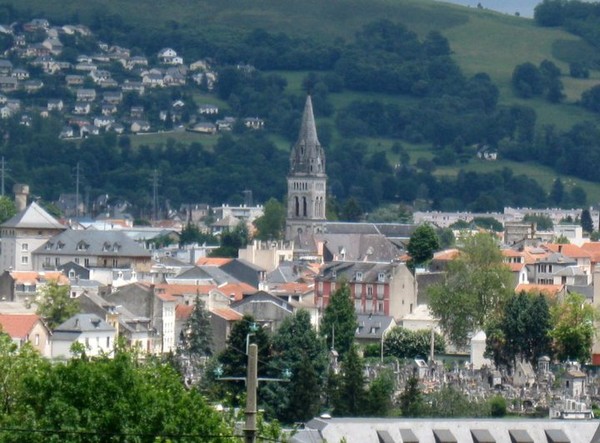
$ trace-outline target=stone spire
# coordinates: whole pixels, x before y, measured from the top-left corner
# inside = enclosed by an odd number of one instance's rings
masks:
[[[309,94],[306,101],[300,130],[298,138],[292,149],[290,160],[290,174],[304,174],[320,176],[325,176],[325,155],[318,139],[311,98]]]

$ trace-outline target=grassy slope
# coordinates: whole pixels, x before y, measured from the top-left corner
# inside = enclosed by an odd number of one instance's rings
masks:
[[[590,80],[577,80],[563,77],[567,99],[563,105],[550,105],[544,100],[520,100],[513,95],[510,85],[510,79],[515,66],[526,61],[537,63],[545,59],[553,60],[566,74],[568,60],[575,58],[598,57],[598,53],[575,37],[561,30],[537,27],[532,20],[500,14],[489,11],[424,0],[305,0],[301,2],[289,0],[222,0],[218,1],[166,0],[149,1],[137,0],[113,0],[109,2],[98,0],[61,0],[61,10],[51,7],[46,0],[12,0],[7,2],[19,9],[29,9],[60,22],[71,15],[68,11],[78,11],[80,17],[87,18],[99,10],[121,15],[141,27],[161,27],[171,21],[179,22],[180,26],[228,29],[252,29],[260,27],[273,31],[333,41],[337,38],[349,39],[364,24],[383,17],[402,22],[421,35],[433,29],[441,30],[449,39],[456,59],[466,73],[488,72],[500,89],[502,104],[522,103],[535,108],[540,124],[554,124],[563,130],[584,119],[598,122],[599,118],[574,105],[583,91],[595,84],[600,78],[600,74],[593,72]],[[536,179],[545,186],[549,186],[555,175],[551,170],[536,165],[510,162],[483,163],[473,162],[464,168],[483,171],[509,165],[516,173],[524,173]],[[600,201],[600,185],[576,181],[582,184],[593,202]],[[331,96],[336,107],[362,96],[351,93]],[[286,73],[292,90],[299,91],[303,73]],[[424,146],[408,146],[414,160],[428,155]],[[368,140],[371,150],[384,149],[392,144],[388,140]],[[411,103],[411,99],[386,97],[385,99],[401,103]],[[456,168],[445,168],[440,173],[455,173]],[[278,139],[277,144],[283,147],[284,143]],[[566,177],[567,184],[575,182]]]

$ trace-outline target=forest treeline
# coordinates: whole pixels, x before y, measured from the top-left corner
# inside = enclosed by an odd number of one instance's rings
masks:
[[[284,196],[289,153],[276,147],[270,140],[271,133],[282,137],[291,145],[297,135],[305,95],[288,92],[286,78],[277,70],[306,70],[302,85],[305,93],[311,93],[317,118],[328,117],[331,123],[318,124],[320,141],[326,147],[330,191],[339,216],[344,216],[343,206],[351,199],[364,211],[371,211],[381,204],[402,202],[429,209],[491,211],[510,206],[586,205],[586,195],[580,187],[570,188],[558,202],[535,181],[506,169],[490,173],[461,172],[455,177],[438,177],[434,170],[441,165],[460,165],[475,160],[478,149],[497,150],[500,156],[512,160],[541,162],[557,172],[597,182],[600,163],[600,138],[595,123],[581,123],[566,131],[538,124],[534,108],[524,105],[498,105],[499,90],[485,72],[467,77],[453,59],[450,44],[440,32],[434,31],[421,38],[402,24],[383,19],[364,26],[352,40],[331,43],[258,30],[247,32],[232,30],[205,36],[206,30],[182,28],[173,23],[149,32],[133,32],[125,17],[100,12],[87,24],[99,40],[132,48],[132,54],[152,55],[165,46],[175,47],[187,59],[209,58],[218,70],[215,94],[227,103],[231,115],[238,117],[261,116],[266,121],[264,134],[249,131],[238,125],[232,133],[221,136],[215,147],[207,150],[201,143],[183,143],[173,139],[161,146],[132,147],[129,137],[109,134],[84,140],[78,146],[55,137],[60,130],[58,119],[35,119],[30,129],[11,119],[0,122],[4,138],[0,151],[11,168],[10,177],[15,181],[28,181],[45,200],[56,200],[61,192],[74,192],[74,167],[79,163],[85,171],[83,187],[91,198],[104,193],[134,202],[142,216],[151,207],[152,193],[150,178],[156,169],[160,177],[160,197],[166,209],[190,202],[240,203],[243,190],[252,189],[256,202]],[[390,100],[378,95],[352,101],[336,110],[330,94],[348,92],[387,94]],[[166,103],[175,98],[191,103],[189,88],[174,88],[156,94]],[[433,158],[412,158],[403,143],[429,144]],[[7,5],[0,5],[0,23],[31,18]],[[151,98],[133,98],[127,93],[123,101],[152,108]],[[368,139],[374,137],[393,140],[391,151]],[[93,42],[83,39],[71,43],[79,50],[93,48]],[[257,69],[238,69],[238,63],[249,64]],[[74,16],[64,18],[71,23],[79,18]],[[48,85],[57,83],[49,76]]]

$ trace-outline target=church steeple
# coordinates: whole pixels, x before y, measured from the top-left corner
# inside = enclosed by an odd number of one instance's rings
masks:
[[[309,94],[306,99],[301,126],[298,138],[292,149],[290,160],[290,174],[304,174],[321,176],[325,176],[325,155],[318,139],[311,98]]]
[[[307,96],[298,138],[291,151],[290,158],[290,171],[288,177],[287,215],[286,222],[286,239],[305,242],[307,238],[323,230],[323,226],[326,221],[326,185],[327,179],[325,169],[325,153],[318,139],[311,98]]]

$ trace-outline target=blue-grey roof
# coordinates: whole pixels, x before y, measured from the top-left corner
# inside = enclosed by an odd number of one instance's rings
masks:
[[[101,331],[114,331],[115,329],[95,314],[76,314],[54,329],[54,336],[57,333],[69,334],[69,336],[78,335],[84,332]]]
[[[71,256],[76,255],[86,255],[116,257],[130,257],[151,258],[151,253],[125,235],[122,231],[115,231],[78,230],[67,230],[51,238],[47,243],[36,250],[35,254],[67,255]]]

